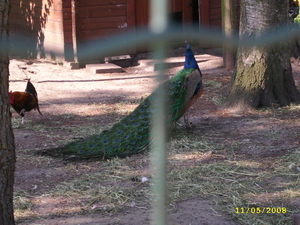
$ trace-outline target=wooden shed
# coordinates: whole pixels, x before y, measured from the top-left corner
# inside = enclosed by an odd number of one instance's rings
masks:
[[[80,44],[106,38],[113,34],[131,32],[138,27],[147,26],[149,22],[149,6],[150,0],[45,0],[11,0],[12,4],[10,16],[10,34],[12,38],[12,47],[13,51],[23,55],[23,57],[40,58],[50,58],[55,60],[68,61],[73,61],[80,60]],[[196,26],[221,27],[221,0],[170,0],[170,7],[169,11],[171,19],[183,27],[192,25]],[[146,49],[129,48],[124,51],[116,53],[121,55],[126,54],[135,54]]]

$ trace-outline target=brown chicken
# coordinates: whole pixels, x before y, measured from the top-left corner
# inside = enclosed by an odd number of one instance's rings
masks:
[[[24,124],[24,118],[25,112],[28,112],[34,109],[38,111],[41,116],[42,114],[39,108],[37,93],[32,83],[28,80],[25,92],[21,92],[17,91],[14,92],[10,91],[9,95],[10,99],[10,103],[13,108],[22,118],[22,124]]]

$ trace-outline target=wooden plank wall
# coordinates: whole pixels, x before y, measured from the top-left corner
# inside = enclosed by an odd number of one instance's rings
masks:
[[[63,31],[64,41],[65,59],[67,61],[73,61],[75,60],[74,55],[73,46],[72,27],[72,17],[71,4],[71,0],[65,0],[62,2],[63,18]]]
[[[172,13],[177,12],[181,12],[183,13],[182,17],[182,21],[184,25],[191,24],[192,22],[192,9],[190,6],[191,0],[169,0],[169,12]],[[139,26],[148,26],[149,21],[150,17],[150,1],[148,0],[135,0],[136,18],[136,25]]]
[[[62,1],[46,0],[11,0],[10,25],[10,33],[12,40],[13,49],[23,51],[18,53],[25,57],[35,58],[39,57],[43,58],[49,55],[53,59],[63,59],[63,36],[62,13]],[[15,39],[22,40],[17,42],[18,41]]]
[[[209,13],[210,27],[213,28],[221,28],[222,24],[221,15],[221,0],[210,0]]]
[[[190,0],[182,0],[181,7],[182,5],[182,9],[180,10],[183,14],[182,20],[183,24],[183,26],[187,26],[192,25],[193,21],[193,11],[191,6],[190,5],[192,1]],[[177,3],[174,2],[174,0],[173,1],[173,4],[180,4],[180,1]],[[179,12],[177,11],[170,11],[173,12]]]
[[[78,27],[78,37],[82,43],[83,42],[93,40],[98,38],[102,38],[109,35],[119,32],[125,31],[128,29],[127,18],[127,9],[126,0],[101,0],[103,1],[95,0],[88,0],[90,1],[82,0],[78,0],[78,21],[77,25]]]
[[[188,26],[193,24],[193,9],[190,4],[194,1],[191,0],[169,0],[169,12],[172,20],[172,16],[177,18],[172,22],[178,23],[177,25],[184,27]],[[142,27],[146,27],[149,25],[150,15],[150,1],[148,0],[134,0],[135,6],[135,16],[136,26],[137,28]],[[148,45],[144,45],[146,46],[141,46],[138,48],[138,52],[144,52],[149,50]],[[182,46],[182,42],[178,42],[181,44]],[[175,44],[176,46],[176,43],[172,43]]]
[[[127,13],[135,9],[128,7],[128,3],[131,3],[131,0],[88,0],[78,0],[77,15],[77,36],[79,45],[89,42],[89,43],[93,43],[93,41],[101,39],[104,40],[108,38],[114,34],[128,32],[132,29],[133,31],[135,24],[134,17],[133,17]],[[123,50],[111,54],[130,54],[134,52],[134,49],[127,49]]]
[[[22,51],[23,57],[31,57],[29,58],[44,57],[50,55],[52,59],[56,59],[73,60],[72,16],[71,9],[71,0],[11,0],[10,27],[10,34],[13,39],[13,49]],[[76,0],[77,4],[76,25],[76,34],[78,43],[90,42],[94,40],[109,38],[110,35],[125,32],[134,32],[135,27],[148,26],[149,20],[149,0]],[[202,26],[215,27],[221,27],[221,0],[198,0],[200,12],[200,23]],[[170,0],[170,13],[182,12],[182,21],[184,26],[193,22],[192,10],[190,6],[191,0]],[[128,54],[135,53],[136,49],[128,49],[123,52],[117,54]],[[21,41],[15,42],[16,38]]]
[[[211,28],[220,28],[222,27],[221,14],[221,0],[199,0],[200,4],[200,24],[203,26]],[[240,8],[240,0],[237,0],[236,7],[236,11],[237,19],[239,22],[239,18],[240,12],[239,14]]]
[[[221,22],[221,0],[201,0],[200,3],[200,25],[209,28],[221,28],[222,23]]]
[[[135,5],[135,15],[136,27],[147,27],[149,23],[150,13],[150,5],[149,0],[136,0],[134,1]]]
[[[221,4],[221,0],[199,0],[199,2],[200,26],[208,28],[213,28],[222,29],[222,25]],[[222,47],[218,44],[209,42],[201,42],[199,46],[207,48],[216,47]],[[240,8],[240,0],[236,0],[236,6],[237,26],[237,30],[239,26],[238,24],[239,22]]]

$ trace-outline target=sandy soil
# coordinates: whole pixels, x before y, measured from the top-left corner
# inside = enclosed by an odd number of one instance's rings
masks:
[[[67,138],[71,139],[73,130],[84,124],[96,124],[100,126],[109,124],[124,116],[118,111],[121,104],[134,101],[142,96],[147,96],[155,87],[155,73],[153,60],[149,59],[149,55],[139,55],[139,66],[124,68],[124,73],[108,74],[92,74],[84,69],[72,70],[54,63],[40,60],[11,60],[10,69],[10,90],[24,90],[26,83],[25,79],[30,77],[38,92],[42,117],[35,111],[26,114],[25,121],[50,127],[49,132],[46,136],[45,131],[41,132],[28,126],[17,125],[14,130],[17,154],[15,189],[18,192],[25,191],[31,195],[33,200],[33,211],[40,215],[36,220],[31,218],[20,220],[18,224],[28,225],[39,224],[51,225],[58,224],[125,224],[137,225],[150,223],[150,210],[129,206],[112,215],[106,214],[67,214],[63,217],[55,216],[58,209],[69,204],[62,199],[56,198],[52,199],[43,195],[61,182],[69,180],[88,171],[84,166],[84,162],[75,162],[76,172],[70,174],[60,170],[67,163],[62,160],[53,159],[49,162],[42,158],[35,162],[33,154],[29,149],[43,149],[59,145],[61,139]],[[203,74],[204,85],[207,80],[213,80],[222,84],[219,88],[206,88],[202,97],[192,108],[192,117],[193,129],[201,135],[217,134],[229,139],[237,138],[245,143],[240,150],[240,157],[249,157],[257,159],[268,159],[282,155],[298,147],[299,142],[285,130],[297,129],[296,125],[300,126],[300,121],[296,119],[299,113],[289,115],[289,119],[295,118],[296,123],[288,124],[284,127],[276,125],[280,119],[269,119],[258,113],[246,115],[219,109],[215,103],[227,94],[232,71],[223,69],[219,51],[205,51],[197,48],[195,53]],[[170,224],[192,225],[205,224],[215,225],[224,224],[232,225],[238,223],[231,217],[221,212],[212,200],[196,196],[177,202],[175,208],[170,213]],[[166,76],[173,76],[182,66],[184,49],[179,49],[172,52],[172,57],[168,59],[170,67],[166,72]],[[266,141],[265,137],[261,135],[267,128],[277,131],[277,138]],[[300,85],[300,71],[296,61],[293,65],[296,84]],[[273,151],[265,152],[261,149],[265,144],[277,146]],[[91,162],[88,167],[97,170],[100,162]],[[144,160],[147,156],[132,156],[133,160]],[[131,110],[135,107],[130,103],[126,110]],[[116,114],[106,114],[107,108]],[[17,114],[13,111],[13,117],[18,118]],[[28,160],[31,155],[33,160]],[[48,204],[42,204],[43,200]]]

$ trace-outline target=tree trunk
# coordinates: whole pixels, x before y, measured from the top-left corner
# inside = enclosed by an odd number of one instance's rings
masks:
[[[13,186],[14,182],[15,160],[15,153],[14,138],[12,129],[11,124],[11,117],[8,92],[9,63],[8,52],[8,20],[10,4],[10,0],[1,0],[0,5],[0,225],[11,225],[15,224],[13,210]]]
[[[222,28],[224,35],[230,38],[237,31],[236,12],[236,0],[222,0]],[[223,45],[223,66],[228,69],[234,68],[236,59],[236,49],[231,46],[225,45]]]
[[[295,85],[290,62],[290,42],[286,40],[271,46],[259,47],[255,46],[251,48],[239,47],[237,57],[237,69],[233,79],[233,84],[227,105],[232,106],[238,106],[242,108],[255,108],[265,106],[288,105],[292,102],[300,100],[300,95]],[[241,0],[240,39],[254,39],[260,35],[268,29],[280,26],[288,25],[288,1],[276,0]]]

